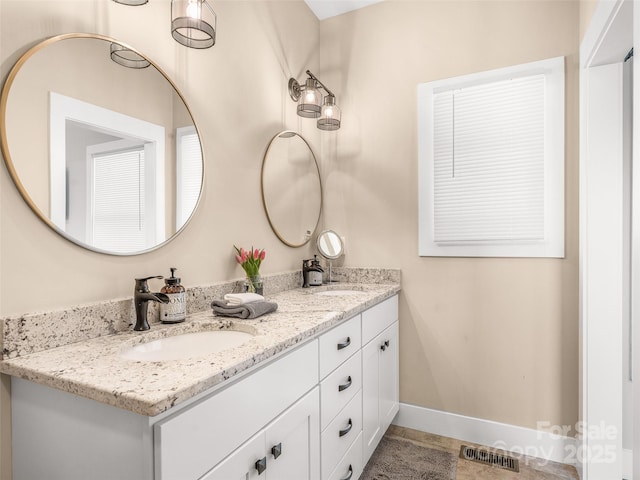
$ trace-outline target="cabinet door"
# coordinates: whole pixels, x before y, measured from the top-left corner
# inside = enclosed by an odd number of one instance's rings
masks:
[[[398,323],[394,322],[391,326],[386,329],[365,346],[362,350],[363,387],[363,460],[365,465],[399,409],[398,396]]]
[[[398,356],[399,352],[398,347],[398,323],[396,322],[383,332],[381,337],[385,350],[381,349],[379,366],[380,370],[380,402],[379,406],[380,410],[380,422],[383,435],[399,410],[399,367]]]
[[[200,480],[257,480],[265,477],[264,472],[259,474],[257,462],[263,461],[265,464],[267,460],[264,453],[265,437],[263,430],[236,450],[228,457],[201,478]]]
[[[381,345],[378,337],[377,337],[362,348],[362,384],[363,406],[363,464],[367,464],[366,463],[375,449],[382,435],[379,419],[379,406],[380,384],[379,373],[380,369],[379,365],[381,354]]]
[[[320,454],[319,407],[319,393],[317,387],[291,407],[266,428],[267,480],[319,480],[320,474]]]

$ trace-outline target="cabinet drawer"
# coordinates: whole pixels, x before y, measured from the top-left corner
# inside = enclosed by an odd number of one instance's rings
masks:
[[[327,427],[321,435],[321,462],[322,478],[326,480],[333,471],[337,464],[360,434],[362,425],[362,395],[360,390],[346,406]]]
[[[357,315],[349,320],[326,333],[320,336],[319,351],[320,349],[320,378],[322,379],[331,372],[339,365],[360,349],[361,345],[361,316]]]
[[[366,344],[394,322],[398,320],[398,296],[396,295],[370,308],[362,313],[362,345]]]
[[[348,360],[341,365],[326,378],[321,383],[320,389],[321,393],[321,430],[324,430],[334,418],[346,405],[361,388],[362,383],[361,356],[361,352],[359,351]]]
[[[167,419],[158,423],[154,427],[155,478],[159,480],[185,480],[199,478],[210,469],[318,383],[318,343],[314,340],[222,390]]]
[[[363,472],[362,449],[362,433],[356,439],[347,452],[338,463],[332,474],[329,476],[328,480],[357,480]]]

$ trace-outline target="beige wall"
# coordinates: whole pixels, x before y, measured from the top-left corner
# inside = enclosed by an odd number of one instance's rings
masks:
[[[327,224],[347,237],[347,265],[401,267],[404,282],[400,306],[400,401],[445,411],[533,428],[539,420],[569,426],[577,421],[578,381],[578,3],[573,1],[433,1],[423,2],[390,0],[321,23],[321,78],[334,90],[343,109],[343,126],[335,144],[324,142],[323,159],[327,168]],[[418,83],[553,57],[566,55],[566,259],[420,258],[417,253],[418,225],[416,87]]]
[[[109,35],[135,47],[156,61],[178,85],[190,106],[202,136],[206,167],[205,191],[198,210],[189,227],[171,243],[157,251],[134,257],[113,257],[90,252],[65,241],[37,219],[21,199],[4,167],[0,167],[0,316],[67,307],[76,304],[131,296],[135,277],[168,273],[169,266],[177,266],[185,286],[209,283],[241,277],[243,272],[234,260],[233,245],[266,248],[267,256],[262,269],[263,274],[299,268],[301,258],[310,258],[311,246],[292,249],[280,243],[272,232],[263,212],[260,194],[260,165],[268,142],[277,131],[288,129],[300,131],[319,152],[319,136],[314,122],[295,116],[295,105],[288,97],[287,84],[290,75],[302,80],[306,69],[318,71],[319,23],[302,1],[256,1],[216,0],[213,5],[218,15],[218,41],[213,48],[201,51],[184,48],[171,38],[169,20],[170,0],[154,0],[142,7],[128,7],[109,0],[0,0],[0,71],[3,81],[18,56],[38,40],[57,34],[78,31]],[[0,387],[0,478],[8,479],[10,452],[6,378]]]
[[[594,0],[580,0],[579,14],[580,26],[580,40],[584,39],[584,36],[587,31],[592,18],[598,4],[598,1]]]

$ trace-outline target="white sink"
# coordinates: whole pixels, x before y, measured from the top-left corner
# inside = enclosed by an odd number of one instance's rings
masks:
[[[348,296],[360,294],[364,293],[362,291],[354,290],[327,290],[325,291],[316,292],[313,294],[323,296]]]
[[[254,335],[246,332],[231,330],[216,330],[214,331],[203,331],[178,335],[164,338],[133,346],[121,352],[120,356],[126,359],[138,361],[155,361],[178,360],[203,356],[239,346],[251,339]]]

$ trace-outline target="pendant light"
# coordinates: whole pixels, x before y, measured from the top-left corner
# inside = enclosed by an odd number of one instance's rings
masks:
[[[313,74],[307,69],[306,74],[310,77],[306,79],[304,86],[300,86],[299,82],[294,78],[290,78],[288,86],[290,96],[294,101],[298,102],[297,110],[297,114],[302,117],[309,118],[318,118],[317,127],[322,130],[331,131],[339,129],[341,124],[341,112],[335,102],[335,95]],[[321,89],[325,91],[327,95],[323,97]]]
[[[208,48],[214,45],[216,37],[217,16],[206,0],[172,0],[171,5],[171,30],[173,38],[179,43],[191,48],[202,49]]]
[[[341,112],[339,108],[335,103],[335,96],[330,94],[325,97],[321,112],[320,118],[318,119],[317,126],[320,130],[331,131],[336,130],[340,128],[341,120]]]
[[[110,56],[113,61],[125,67],[137,69],[147,68],[151,63],[145,58],[136,52],[121,45],[115,43],[111,43],[110,48]]]
[[[132,6],[139,6],[148,3],[148,0],[113,0],[114,2],[125,5]]]

